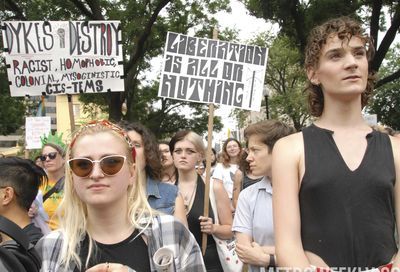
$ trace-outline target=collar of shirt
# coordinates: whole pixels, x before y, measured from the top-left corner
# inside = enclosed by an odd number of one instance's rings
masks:
[[[272,189],[271,181],[266,177],[264,176],[262,180],[255,184],[256,185],[253,185],[258,187],[258,190],[264,190],[272,195],[273,192]]]
[[[146,190],[147,196],[153,196],[157,198],[161,198],[160,192],[159,191],[158,182],[154,180],[149,177],[147,177],[146,182]]]

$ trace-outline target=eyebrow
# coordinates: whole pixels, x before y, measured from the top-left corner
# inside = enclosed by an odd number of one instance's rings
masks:
[[[337,47],[339,48],[334,48],[327,51],[326,51],[324,55],[328,55],[328,54],[340,52],[344,50],[343,47]],[[365,46],[358,46],[352,47],[348,46],[350,47],[352,51],[357,51],[362,50],[366,51],[366,50]]]

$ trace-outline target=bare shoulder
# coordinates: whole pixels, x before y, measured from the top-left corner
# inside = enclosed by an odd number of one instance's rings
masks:
[[[304,147],[303,140],[303,136],[301,132],[297,132],[297,133],[292,134],[282,138],[277,141],[273,149],[273,153],[276,154],[284,153],[286,155],[299,155],[303,153]]]
[[[400,163],[400,138],[391,136],[389,136],[391,141],[392,149],[394,157],[395,162],[396,164]]]

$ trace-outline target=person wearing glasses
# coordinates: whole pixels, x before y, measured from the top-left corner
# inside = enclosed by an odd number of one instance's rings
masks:
[[[62,143],[45,142],[42,148],[40,159],[48,177],[48,182],[41,186],[39,192],[39,200],[34,203],[29,211],[29,215],[35,220],[41,222],[37,216],[39,216],[47,221],[50,230],[58,229],[58,219],[56,215],[56,211],[63,197],[63,190],[65,170],[65,145]],[[41,223],[38,224],[44,232],[44,229]],[[49,137],[50,139],[54,139],[54,137]],[[43,209],[44,211],[47,214],[43,214]]]
[[[42,271],[52,272],[65,271],[85,271],[89,272],[102,271],[114,272],[121,271],[155,271],[156,264],[152,258],[159,248],[168,248],[173,254],[170,259],[173,271],[205,271],[203,261],[200,250],[194,238],[183,224],[170,215],[159,214],[149,206],[145,193],[141,171],[140,161],[135,161],[136,155],[134,145],[124,130],[109,121],[102,120],[91,122],[83,126],[74,135],[67,151],[67,168],[65,181],[64,200],[60,206],[60,211],[63,215],[60,219],[60,228],[42,238],[36,246],[43,260]]]

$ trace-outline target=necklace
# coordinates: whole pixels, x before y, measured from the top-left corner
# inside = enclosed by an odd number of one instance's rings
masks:
[[[188,214],[190,210],[192,202],[193,202],[194,197],[196,190],[197,185],[196,187],[197,182],[195,185],[195,186],[192,191],[190,195],[190,197],[189,198],[189,194],[185,195],[182,194],[184,202],[184,207],[186,211],[186,214]]]

